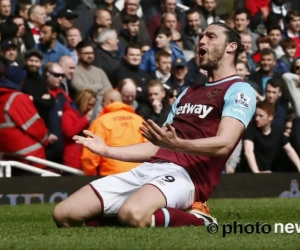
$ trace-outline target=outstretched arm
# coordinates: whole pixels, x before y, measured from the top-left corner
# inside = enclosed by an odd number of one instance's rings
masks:
[[[168,123],[166,124],[167,130],[162,129],[151,120],[146,121],[142,124],[146,127],[141,128],[144,136],[146,138],[154,144],[161,147],[167,148],[171,150],[193,155],[201,156],[218,157],[222,157],[228,155],[240,138],[245,128],[244,124],[238,120],[234,118],[230,117],[223,117],[222,119],[216,136],[208,138],[190,140],[186,140],[178,138],[175,131],[175,128]]]
[[[116,147],[107,146],[102,139],[98,136],[87,130],[82,131],[87,137],[78,136],[74,136],[73,138],[77,144],[81,144],[89,150],[94,153],[106,158],[110,158],[122,161],[129,162],[141,162],[148,161],[156,153],[159,148],[150,142],[141,143],[128,146]]]

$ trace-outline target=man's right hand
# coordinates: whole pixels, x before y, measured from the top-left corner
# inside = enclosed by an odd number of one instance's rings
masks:
[[[45,99],[50,99],[51,98],[50,94],[45,94],[40,98]]]
[[[155,113],[159,114],[161,111],[163,107],[162,103],[160,101],[156,100],[155,99],[152,103],[153,108],[155,112]]]
[[[83,133],[88,137],[79,136],[77,135],[73,137],[73,139],[75,142],[75,143],[83,145],[85,147],[93,153],[97,154],[101,156],[106,157],[108,156],[108,147],[100,137],[87,130],[84,130]]]
[[[56,135],[52,134],[51,133],[48,137],[48,140],[50,144],[52,144],[58,140],[58,137]]]

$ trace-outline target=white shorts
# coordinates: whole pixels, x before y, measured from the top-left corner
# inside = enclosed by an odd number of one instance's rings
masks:
[[[165,197],[167,202],[167,207],[175,208],[183,211],[189,209],[195,200],[195,187],[188,174],[184,168],[172,163],[142,163],[142,164],[128,172],[108,176],[91,182],[90,185],[99,197],[102,203],[102,207],[104,212],[104,216],[113,216],[118,213],[119,209],[128,197],[143,185],[148,184],[153,185],[159,189]]]

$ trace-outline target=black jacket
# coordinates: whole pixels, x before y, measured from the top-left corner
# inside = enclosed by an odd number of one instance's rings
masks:
[[[116,52],[107,51],[103,49],[100,46],[95,49],[95,59],[93,63],[93,65],[97,67],[102,69],[106,74],[112,85],[116,85],[113,82],[113,72],[119,67],[120,63],[119,59]]]
[[[119,65],[119,67],[114,71],[112,75],[113,79],[112,84],[114,88],[117,86],[118,82],[126,78],[130,78],[134,80],[138,86],[138,90],[136,99],[139,103],[145,101],[146,98],[147,100],[147,86],[149,82],[151,79],[149,75],[144,71],[140,69],[139,70],[139,66],[134,66],[130,65],[125,61],[123,61],[123,63]]]
[[[136,110],[136,113],[145,119],[145,120],[150,119],[154,121],[157,125],[161,127],[165,122],[167,119],[168,115],[171,110],[171,106],[168,103],[164,102],[163,103],[163,107],[160,113],[160,114],[155,113],[151,103],[150,102],[147,102],[140,104]]]
[[[55,100],[50,94],[50,99],[44,99],[41,97],[45,94],[49,94],[48,90],[46,86],[46,83],[43,77],[37,74],[33,74],[27,71],[27,75],[24,81],[24,83],[22,87],[22,91],[27,94],[33,97],[33,101],[36,108],[41,118],[44,120],[45,124],[48,124],[48,115],[49,111],[53,108]]]

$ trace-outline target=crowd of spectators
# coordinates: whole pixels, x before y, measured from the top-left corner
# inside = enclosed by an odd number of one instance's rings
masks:
[[[246,51],[240,53],[236,67],[238,75],[254,88],[258,102],[256,115],[224,168],[224,173],[247,172],[262,173],[300,171],[300,134],[298,130],[300,123],[300,15],[297,4],[288,0],[245,1],[245,8],[237,9],[225,16],[220,17],[216,12],[218,0],[92,0],[75,1],[59,0],[0,0],[0,31],[1,35],[0,54],[0,109],[5,110],[0,116],[0,150],[4,160],[22,156],[34,156],[82,170],[88,175],[107,175],[125,171],[136,166],[136,163],[126,163],[102,158],[74,143],[72,137],[87,129],[101,137],[110,146],[123,146],[146,141],[138,129],[143,119],[153,119],[160,127],[164,124],[172,105],[183,90],[194,84],[204,85],[208,80],[205,71],[198,67],[196,50],[201,32],[212,22],[225,22],[239,32]],[[41,168],[46,166],[34,165]]]

